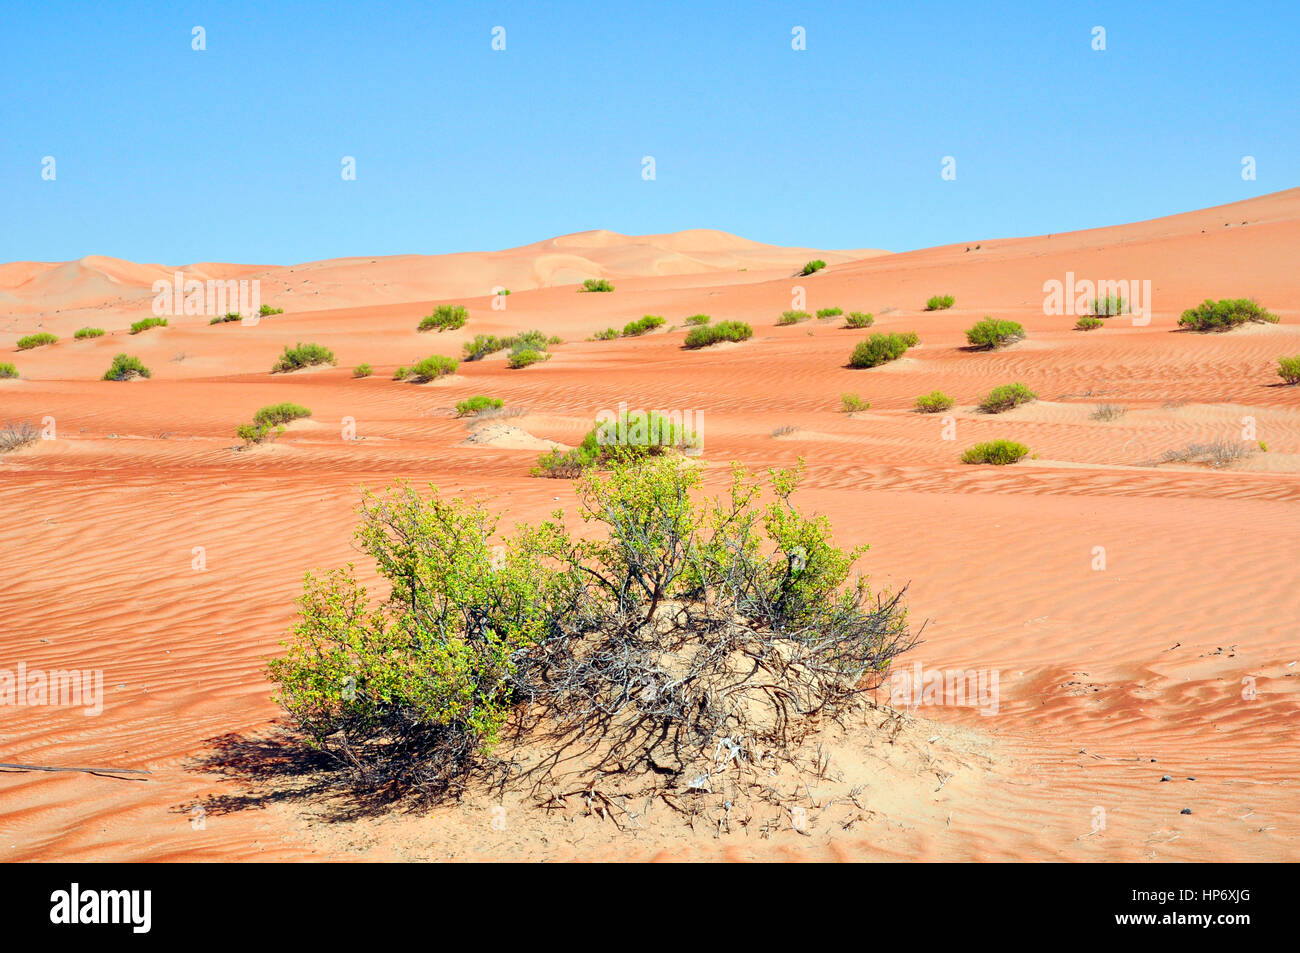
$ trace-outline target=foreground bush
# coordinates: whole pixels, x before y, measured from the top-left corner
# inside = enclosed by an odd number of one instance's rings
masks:
[[[901,358],[909,346],[909,340],[915,339],[898,333],[876,333],[861,341],[855,347],[850,358],[850,366],[856,368],[868,368]]]
[[[1035,400],[1037,395],[1020,382],[995,387],[980,403],[979,408],[986,413],[1000,413],[1025,403]]]
[[[1249,322],[1258,323],[1277,323],[1280,318],[1266,310],[1252,299],[1238,299],[1206,300],[1195,308],[1186,310],[1179,319],[1179,326],[1202,332],[1213,331],[1225,331]]]
[[[407,377],[417,383],[423,383],[456,373],[459,361],[453,358],[442,355],[432,355],[413,365],[409,370]]]
[[[847,716],[887,677],[890,662],[913,645],[901,592],[874,595],[851,567],[866,548],[839,549],[826,517],[807,515],[792,502],[800,474],[776,469],[765,484],[737,466],[730,487],[715,501],[700,500],[700,470],[667,457],[619,465],[607,475],[588,474],[577,488],[584,539],[571,536],[561,516],[502,535],[496,518],[475,504],[398,484],[382,495],[365,494],[355,539],[387,584],[375,600],[349,567],[306,577],[286,655],[267,665],[278,702],[309,744],[346,772],[357,789],[392,798],[409,793],[434,798],[460,795],[473,768],[486,762],[513,717],[513,729],[526,734],[540,723],[536,740],[557,752],[601,744],[603,761],[624,777],[660,780],[678,792],[725,743],[738,765],[790,748],[813,723]]]
[[[17,348],[20,350],[26,350],[55,343],[59,339],[54,335],[46,331],[22,337],[17,341]]]
[[[648,314],[639,319],[626,324],[622,332],[622,337],[630,337],[641,336],[665,324],[665,319],[661,316]]]
[[[115,356],[110,367],[105,373],[102,379],[106,381],[128,381],[136,377],[151,378],[151,373],[138,358],[123,353]]]
[[[846,319],[845,328],[854,329],[866,328],[874,325],[874,317],[872,313],[856,312],[850,312]]]
[[[949,309],[955,304],[955,298],[951,295],[938,295],[930,297],[927,301],[925,310],[929,311]]]
[[[962,457],[962,462],[968,464],[983,464],[1006,465],[1017,462],[1029,453],[1029,448],[1022,444],[1005,440],[998,440],[978,444],[965,451]]]
[[[475,415],[484,410],[499,409],[504,406],[504,401],[498,398],[494,398],[484,395],[477,395],[456,403],[457,416],[462,417]]]
[[[753,333],[752,327],[747,323],[736,321],[724,321],[717,324],[698,327],[688,332],[685,338],[684,348],[695,349],[706,347],[723,342],[741,342],[749,339]]]
[[[312,413],[310,409],[293,403],[285,402],[263,407],[256,412],[253,419],[255,424],[262,425],[262,424],[277,425],[285,424],[297,419],[310,417]]]
[[[804,276],[809,276],[820,270],[824,269],[827,266],[825,261],[819,259],[810,261],[802,268],[801,273]]]
[[[793,310],[788,310],[783,312],[777,323],[778,326],[788,326],[812,319],[810,312]]]
[[[421,332],[432,330],[442,331],[459,329],[464,326],[468,318],[467,309],[461,306],[445,305],[438,305],[432,313],[422,318],[417,330]]]
[[[996,319],[987,316],[965,332],[969,345],[975,348],[990,349],[1002,347],[1022,339],[1026,336],[1023,328],[1020,324],[1008,320]]]
[[[77,330],[74,334],[74,338],[78,340],[102,336],[106,333],[104,329],[100,328],[85,327]]]
[[[16,368],[12,363],[4,362],[0,362],[0,379],[7,378],[18,378],[19,374]]]
[[[952,409],[955,403],[954,399],[941,391],[935,390],[929,394],[918,397],[915,403],[915,410],[921,413],[940,413]]]
[[[159,317],[149,317],[133,323],[130,326],[129,334],[137,334],[155,327],[164,327],[168,325],[168,319]]]
[[[334,353],[326,347],[313,343],[304,344],[300,342],[293,347],[285,346],[284,351],[273,366],[271,373],[290,372],[306,367],[327,364],[332,366],[337,363]]]
[[[606,279],[588,279],[583,282],[583,287],[579,292],[612,292],[615,290],[613,285]]]
[[[1291,385],[1300,383],[1300,355],[1290,357],[1284,356],[1278,358],[1278,367],[1277,372],[1284,382]]]

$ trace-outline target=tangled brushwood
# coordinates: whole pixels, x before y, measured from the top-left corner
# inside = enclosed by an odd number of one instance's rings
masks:
[[[554,770],[580,762],[584,783],[709,784],[710,775],[744,770],[795,746],[827,719],[842,719],[884,678],[892,659],[916,644],[900,592],[873,596],[851,567],[866,547],[849,551],[834,546],[826,517],[805,515],[792,502],[800,471],[772,470],[765,481],[734,465],[729,490],[714,500],[701,494],[701,469],[671,456],[615,463],[607,473],[588,472],[577,485],[581,519],[602,532],[571,536],[560,515],[497,540],[497,520],[478,505],[420,493],[403,484],[364,499],[357,540],[393,588],[386,601],[374,606],[350,567],[306,580],[299,620],[285,656],[269,663],[279,702],[310,742],[345,766],[359,789],[391,795],[458,796],[475,772],[553,792]],[[527,766],[493,754],[504,737],[542,753]]]

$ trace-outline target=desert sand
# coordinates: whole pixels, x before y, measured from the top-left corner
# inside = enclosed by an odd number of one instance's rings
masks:
[[[0,860],[750,859],[1172,861],[1300,860],[1300,594],[1296,534],[1300,509],[1300,387],[1280,387],[1275,358],[1300,350],[1300,189],[1163,219],[1066,234],[968,242],[900,254],[770,247],[713,230],[634,238],[597,230],[499,252],[332,260],[291,266],[138,264],[107,258],[0,265],[0,354],[22,377],[0,383],[0,421],[51,422],[56,437],[0,456],[0,667],[103,670],[103,714],[67,707],[0,707],[0,763],[145,769],[149,776],[0,770]],[[661,811],[636,830],[582,804],[551,812],[480,798],[425,810],[352,817],[336,796],[212,766],[233,740],[267,738],[279,714],[262,669],[290,628],[303,572],[357,560],[351,541],[359,490],[404,479],[483,499],[511,523],[574,507],[572,483],[527,476],[541,446],[576,444],[599,410],[628,406],[702,411],[708,486],[722,487],[730,459],[758,468],[807,461],[802,503],[831,517],[841,545],[871,544],[862,566],[877,587],[903,586],[925,640],[902,663],[999,672],[999,710],[930,706],[825,739],[836,777],[807,790],[808,832],[780,823],[693,828]],[[285,310],[250,327],[191,315],[133,337],[128,324],[150,314],[151,284],[181,269],[188,277],[259,278],[264,302]],[[1075,316],[1043,314],[1043,282],[1077,276],[1152,280],[1151,323],[1113,317],[1099,332],[1073,331]],[[564,338],[548,362],[512,371],[498,353],[431,387],[391,381],[393,369],[435,353],[459,357],[463,340],[533,328]],[[1282,321],[1211,336],[1176,331],[1177,316],[1203,299],[1251,296]],[[1246,417],[1268,449],[1227,467],[1152,463],[1167,449],[1240,434]],[[267,446],[242,452],[233,427],[277,401],[304,403],[314,415]],[[856,371],[845,366],[854,342],[875,331],[916,330],[922,343],[895,365]],[[684,317],[699,312],[753,324],[754,338],[736,346],[683,351]],[[963,330],[987,314],[1022,322],[1028,340],[991,354],[965,351]],[[796,285],[806,289],[808,307],[874,312],[872,330],[845,330],[840,319],[776,327]],[[476,440],[453,404],[481,392],[522,410]],[[961,449],[1000,436],[1025,442],[1036,455],[1009,467],[963,466]],[[339,366],[271,376],[274,357],[298,340],[332,347]],[[1041,399],[997,417],[973,410],[990,387],[1024,381]],[[459,331],[419,335],[415,324],[439,302],[467,306],[471,320]],[[937,388],[954,395],[955,440],[944,440],[942,419],[911,412],[914,398]],[[587,342],[589,335],[649,313],[666,316],[666,326],[641,338]],[[154,376],[125,384],[98,380],[116,352],[139,356]],[[57,345],[17,352],[16,339],[42,329],[60,336]],[[614,294],[577,294],[579,282],[608,277]],[[1099,402],[1128,408],[1116,421],[1089,418]],[[869,411],[841,413],[843,392],[871,401]],[[924,312],[927,297],[954,294],[952,310]],[[830,266],[809,278],[791,276],[815,256]],[[504,310],[492,310],[494,286],[512,289]],[[74,330],[102,326],[106,336],[75,342]]]

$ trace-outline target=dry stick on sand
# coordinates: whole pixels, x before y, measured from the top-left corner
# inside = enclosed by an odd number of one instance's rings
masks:
[[[29,771],[86,773],[103,776],[110,776],[120,774],[151,775],[151,771],[140,769],[116,768],[91,768],[47,766],[27,764],[0,763],[0,769],[8,769]],[[148,778],[120,778],[124,780],[148,780]]]

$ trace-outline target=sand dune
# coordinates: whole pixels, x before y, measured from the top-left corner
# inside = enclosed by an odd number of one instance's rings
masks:
[[[0,458],[1,665],[102,670],[103,714],[62,707],[0,707],[0,762],[146,768],[148,780],[0,770],[0,855],[7,859],[817,858],[822,859],[1297,860],[1300,688],[1295,530],[1300,494],[1300,387],[1278,386],[1276,356],[1300,353],[1300,189],[1208,210],[1070,234],[968,242],[901,254],[775,248],[709,230],[636,237],[589,231],[500,252],[342,259],[289,266],[194,264],[196,276],[260,278],[263,301],[286,311],[252,326],[182,316],[137,336],[124,329],[148,311],[151,282],[174,269],[105,259],[0,265],[0,347],[23,377],[0,388],[0,421],[28,420],[57,436]],[[574,446],[598,411],[620,406],[702,411],[708,486],[721,488],[730,459],[757,468],[806,460],[805,506],[832,517],[841,544],[871,543],[863,564],[877,586],[908,585],[913,618],[930,622],[905,664],[1000,673],[998,713],[932,705],[908,716],[895,745],[874,731],[825,737],[846,782],[866,792],[860,817],[817,809],[811,837],[786,827],[724,834],[663,821],[632,837],[582,806],[546,817],[510,800],[504,829],[489,824],[492,801],[474,800],[421,814],[332,821],[330,800],[210,770],[229,737],[265,738],[278,714],[261,668],[290,627],[303,571],[357,561],[351,538],[359,489],[403,479],[486,500],[511,523],[574,507],[572,483],[528,477],[534,453],[548,442]],[[1075,316],[1043,314],[1043,283],[1066,276],[1152,281],[1151,323],[1112,317],[1100,331],[1074,332]],[[428,388],[391,381],[392,370],[434,353],[456,356],[475,333],[505,335],[533,327],[564,338],[548,362],[514,371],[499,357],[460,365],[455,379]],[[1212,336],[1176,331],[1177,315],[1206,297],[1255,296],[1282,321]],[[311,424],[291,427],[265,452],[235,452],[234,427],[263,405],[288,399],[312,408]],[[874,331],[916,330],[923,344],[896,365],[860,371],[845,366],[854,343]],[[699,312],[753,324],[755,337],[738,347],[683,351],[684,317]],[[1228,466],[1152,464],[1166,451],[1218,439],[1254,443],[1252,454]],[[986,313],[1022,322],[1028,340],[996,352],[968,352],[963,331]],[[775,327],[802,287],[807,307],[873,311],[872,330],[844,330],[841,319]],[[1005,468],[962,466],[962,449],[995,437],[1021,440],[1037,455]],[[268,373],[282,347],[311,340],[334,349],[339,365],[286,376]],[[471,394],[492,394],[528,414],[469,431],[452,407]],[[1022,381],[1041,399],[1003,415],[974,409],[994,385]],[[442,301],[466,305],[471,320],[457,332],[418,334],[418,318]],[[591,334],[649,313],[665,316],[665,329],[639,338],[589,342]],[[127,386],[98,380],[118,351],[139,355],[154,376]],[[950,421],[912,411],[914,398],[940,388],[957,401]],[[41,328],[61,335],[57,345],[15,352],[16,338]],[[575,283],[608,276],[614,294],[577,294]],[[946,292],[958,299],[950,311],[924,312],[925,299]],[[844,392],[871,402],[866,412],[840,413]],[[791,275],[813,256],[830,266],[807,279]],[[108,335],[74,342],[71,332],[92,321]],[[1091,418],[1102,402],[1127,408],[1110,422]],[[489,297],[497,284],[513,291],[499,312]]]

